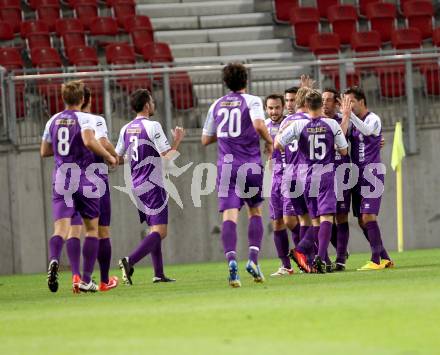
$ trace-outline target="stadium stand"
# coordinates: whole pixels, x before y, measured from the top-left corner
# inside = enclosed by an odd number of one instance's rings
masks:
[[[367,5],[366,10],[367,17],[369,20],[369,25],[371,30],[375,30],[379,32],[381,36],[382,42],[389,42],[391,39],[391,35],[394,30],[396,26],[397,12],[396,6],[391,3],[386,3],[378,2],[376,3],[371,3]]]
[[[403,7],[403,13],[406,19],[406,23],[407,27],[411,27],[419,29],[421,32],[423,40],[424,39],[430,38],[432,35],[433,28],[435,24],[434,13],[434,7],[432,1],[420,0],[410,1],[404,2]]]
[[[98,8],[97,4],[95,0],[73,0],[69,2],[74,9],[75,17],[79,19],[83,24],[86,29],[89,30],[91,24],[96,17],[98,17]]]
[[[316,0],[316,5],[319,11],[320,17],[324,19],[328,18],[328,11],[330,7],[334,5],[338,5],[339,0]]]
[[[22,13],[20,0],[0,0],[0,20],[9,23],[13,29],[14,33],[20,32],[20,25],[22,21],[23,15]]]
[[[60,5],[59,1],[51,0],[36,0],[35,3],[37,18],[47,24],[51,32],[55,32],[55,25],[56,21],[60,18]]]
[[[296,0],[274,0],[274,17],[277,22],[282,23],[288,23],[290,19],[290,14],[293,9],[298,6],[298,1]]]
[[[311,36],[312,35],[319,32],[320,22],[320,15],[318,9],[311,7],[297,7],[290,15],[290,21],[293,26],[293,30],[295,35],[295,42],[297,46],[302,47],[309,47],[310,43],[309,41]]]
[[[332,6],[328,8],[327,13],[331,26],[332,32],[338,34],[341,42],[341,44],[350,44],[351,34],[357,30],[357,21],[358,17],[356,8],[351,5],[341,5],[337,4]]]

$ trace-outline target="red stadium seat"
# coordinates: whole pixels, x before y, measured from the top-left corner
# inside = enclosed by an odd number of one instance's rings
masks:
[[[422,35],[421,31],[416,28],[409,28],[407,29],[400,29],[393,32],[392,37],[392,44],[394,48],[398,50],[417,49],[421,48],[422,44]]]
[[[133,48],[127,43],[113,43],[106,46],[105,50],[107,62],[108,64],[119,65],[136,64],[136,59],[135,54]]]
[[[94,80],[84,80],[84,84],[90,89],[91,93],[91,112],[98,114],[103,114],[104,112],[104,88],[103,81],[98,79]]]
[[[130,18],[126,18],[124,21],[124,27],[126,31],[126,32],[130,33],[136,30],[148,30],[153,31],[153,27],[151,23],[149,16],[137,15],[135,16]]]
[[[71,64],[81,67],[96,66],[100,63],[97,55],[96,48],[90,47],[82,46],[84,47],[74,47],[67,49],[67,55],[69,60]]]
[[[433,45],[437,47],[440,47],[440,27],[438,28],[437,28],[433,31],[432,42],[433,40]]]
[[[383,97],[393,98],[397,97],[401,97],[405,95],[405,69],[403,65],[392,65],[388,66],[384,65],[376,69],[376,74],[378,75],[380,84],[380,92]]]
[[[356,52],[376,52],[380,50],[381,46],[381,40],[380,33],[376,31],[370,31],[366,32],[357,32],[353,33],[351,40],[351,48]]]
[[[436,63],[431,63],[421,66],[420,70],[424,77],[425,83],[425,90],[426,94],[431,95],[440,96],[440,69],[439,64],[435,62]]]
[[[158,63],[160,62],[165,63],[169,63],[174,61],[174,59],[168,44],[164,42],[157,42],[153,43],[149,43],[145,45],[142,49],[142,54],[145,61],[154,63],[154,62]]]
[[[290,21],[293,26],[294,31],[295,35],[295,42],[297,46],[302,47],[309,47],[309,39],[311,35],[319,32],[319,27],[320,17],[318,9],[313,7],[296,7],[290,14]]]
[[[391,35],[394,30],[397,13],[396,6],[391,3],[383,3],[371,3],[367,5],[367,16],[369,20],[370,25],[370,29],[378,31],[381,35],[382,42],[389,42],[391,39]]]
[[[79,1],[74,1],[74,7],[75,17],[79,19],[82,23],[86,29],[90,29],[90,26],[94,19],[98,17],[98,9],[97,4],[95,0],[83,0]]]
[[[60,18],[60,6],[61,5],[58,4],[54,5],[39,5],[36,10],[38,19],[45,22],[49,27],[50,31],[53,32],[55,31],[55,25],[56,21]]]
[[[19,70],[23,69],[24,66],[23,61],[21,57],[19,49],[14,47],[3,47],[5,48],[0,48],[0,65],[4,67],[5,69],[10,70]]]
[[[20,31],[20,27],[22,20],[22,16],[23,16],[21,8],[21,4],[20,0],[0,0],[0,20],[8,23],[13,29],[14,33],[18,33]]]
[[[320,15],[321,18],[327,18],[328,16],[328,10],[331,6],[336,5],[339,3],[339,0],[316,0],[317,5]]]
[[[123,1],[120,1],[113,3],[112,8],[113,14],[114,16],[117,20],[120,27],[124,27],[125,21],[128,18],[132,18],[137,15],[136,14],[136,5],[134,1],[132,0],[127,0]]]
[[[192,82],[190,76],[185,72],[180,73],[175,73],[170,76],[170,85],[171,99],[174,107],[178,110],[188,110],[194,108],[195,104]]]
[[[328,55],[334,54],[338,55],[340,50],[340,39],[338,34],[332,33],[320,33],[314,34],[310,37],[310,48],[315,56]]]
[[[433,26],[435,22],[434,17],[434,7],[432,1],[420,0],[407,1],[403,6],[403,12],[407,22],[407,27],[412,28],[416,28],[420,30],[423,38],[424,39],[430,38],[432,36]]]
[[[274,0],[274,6],[275,20],[280,23],[285,23],[289,22],[289,17],[292,10],[298,6],[298,0]]]
[[[81,21],[75,18],[65,18],[63,19],[58,19],[56,22],[56,32],[58,36],[62,36],[66,33],[84,33],[84,27]]]
[[[2,41],[6,41],[13,40],[14,38],[14,34],[12,26],[8,23],[3,21],[0,21],[0,40]]]
[[[38,20],[30,20],[22,23],[21,24],[21,37],[23,38],[27,38],[30,33],[45,33],[49,35],[49,29],[47,25],[47,24],[42,21]]]
[[[40,68],[58,68],[62,66],[61,59],[57,51],[53,48],[36,48],[31,50],[31,58],[33,66]]]
[[[148,43],[154,42],[154,39],[153,32],[148,30],[136,30],[131,33],[131,39],[137,53],[142,54],[142,48]]]
[[[367,10],[367,5],[371,3],[383,2],[381,1],[383,0],[357,0],[359,10],[359,14],[362,16],[366,16]]]
[[[349,44],[350,42],[352,33],[356,31],[357,27],[357,12],[355,7],[351,5],[334,5],[329,7],[327,12],[328,18],[331,24],[333,32],[338,34],[340,38],[341,44]]]
[[[98,36],[102,35],[107,36],[113,36],[117,34],[118,32],[118,26],[116,20],[110,17],[96,17],[91,21],[90,26],[90,34],[93,35]]]
[[[30,7],[35,10],[39,7],[41,6],[54,5],[60,5],[60,1],[56,0],[28,0],[27,2]]]
[[[84,47],[86,46],[86,42],[85,35],[84,33],[68,32],[70,33],[65,33],[62,37],[62,41],[65,53],[66,52],[70,50],[68,49],[79,47]]]

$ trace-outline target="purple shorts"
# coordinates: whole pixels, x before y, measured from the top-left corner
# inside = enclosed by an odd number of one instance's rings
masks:
[[[110,189],[108,179],[104,179],[106,186],[106,190],[104,194],[100,199],[99,206],[99,226],[110,226],[111,216],[111,210]],[[71,220],[71,225],[82,225],[82,219],[80,213],[75,213]]]
[[[336,213],[339,214],[347,214],[350,212],[351,200],[351,190],[343,190],[342,195],[343,199],[341,201],[337,200]],[[348,181],[350,177],[350,171],[346,169],[344,177],[344,183],[348,183]],[[339,181],[335,179],[336,187],[336,191],[338,191],[338,185]]]
[[[296,189],[300,187],[295,186],[301,182],[298,180],[292,180],[290,186],[283,185],[283,189],[289,188],[289,191],[283,191],[283,197],[284,201],[283,208],[283,212],[285,216],[299,216],[304,215],[308,213],[308,211],[304,196],[303,194],[297,197],[288,197],[289,194],[293,194]]]
[[[363,177],[362,170],[357,184],[352,190],[352,194],[353,214],[355,217],[359,217],[363,214],[373,214],[378,215],[380,210],[381,201],[382,197],[369,197],[368,194],[366,196],[362,196],[361,189],[363,187],[367,187],[372,191],[376,189],[376,187],[365,179]],[[376,175],[377,179],[384,183],[384,174],[380,175]]]
[[[99,216],[99,198],[92,198],[84,196],[83,192],[85,187],[92,188],[92,192],[97,187],[86,178],[84,174],[81,174],[78,183],[77,181],[78,187],[77,191],[72,194],[71,201],[66,200],[71,197],[66,195],[66,196],[59,194],[56,190],[57,181],[55,180],[52,185],[52,212],[54,221],[64,218],[72,218],[76,212],[84,218],[92,219]],[[60,181],[59,185],[61,189],[66,190],[71,183],[70,178],[68,178],[64,181]],[[57,175],[54,170],[55,179]]]
[[[274,176],[272,183],[271,195],[269,205],[270,214],[270,218],[273,220],[277,220],[282,218],[284,214],[284,199],[281,192],[281,182],[278,178],[277,180]]]
[[[138,209],[140,221],[141,223],[145,222],[149,226],[159,225],[164,224],[168,224],[168,208],[167,195],[165,189],[161,187],[157,186],[156,187],[144,194],[138,197],[140,205]]]
[[[310,196],[311,192],[311,182],[306,182],[304,196],[309,214],[312,219],[316,218],[323,215],[334,214],[336,213],[336,195],[334,189],[334,178],[322,178],[320,182],[319,191],[316,197]]]
[[[237,179],[238,168],[232,167],[231,177],[229,181],[229,185],[219,191],[219,176],[217,180],[218,202],[219,206],[219,212],[222,212],[226,210],[236,208],[240,210],[245,203],[250,207],[258,207],[265,200],[262,196],[263,178],[263,170],[261,167],[261,172],[257,174],[253,174],[249,169],[246,173],[246,176],[242,176],[240,180],[244,183],[243,189],[242,193],[237,182],[240,179]],[[255,190],[256,194],[250,193],[250,189]],[[248,192],[250,196],[245,196]]]

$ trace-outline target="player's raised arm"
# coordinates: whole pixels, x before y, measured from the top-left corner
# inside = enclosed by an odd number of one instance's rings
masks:
[[[350,97],[345,95],[342,100],[341,105],[342,120],[340,126],[345,137],[347,134],[348,129],[350,120],[351,112],[352,114],[353,105]]]
[[[280,149],[278,150],[284,151],[286,145],[287,145],[298,139],[299,135],[298,135],[296,122],[292,122],[282,130],[275,138],[275,143],[274,145],[275,149]]]

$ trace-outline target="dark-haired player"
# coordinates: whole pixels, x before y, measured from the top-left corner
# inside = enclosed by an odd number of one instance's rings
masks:
[[[58,291],[58,269],[63,244],[69,232],[72,217],[75,213],[79,213],[83,219],[86,233],[83,249],[83,269],[82,278],[78,287],[81,292],[97,292],[97,286],[91,278],[98,251],[98,233],[99,197],[95,194],[87,194],[86,190],[95,190],[96,186],[85,171],[95,162],[95,155],[101,156],[112,166],[116,166],[116,159],[101,146],[95,137],[96,123],[94,117],[80,111],[84,100],[84,84],[80,81],[72,81],[62,85],[61,89],[63,100],[66,106],[65,110],[55,115],[47,122],[43,136],[40,153],[44,157],[53,155],[55,164],[53,176],[53,207],[54,233],[49,242],[50,252],[48,275],[48,286],[51,292]],[[69,186],[69,190],[66,194],[65,186]],[[70,187],[77,187],[71,192]]]
[[[132,281],[131,277],[134,271],[134,265],[151,252],[154,273],[153,283],[176,281],[165,276],[163,269],[163,263],[161,246],[162,240],[167,236],[168,214],[168,200],[162,176],[162,157],[166,158],[175,153],[185,134],[183,128],[177,127],[172,131],[174,141],[171,147],[160,123],[151,119],[155,111],[155,104],[149,91],[145,89],[138,89],[130,97],[131,107],[136,113],[136,117],[121,129],[116,149],[121,163],[125,154],[130,165],[132,182],[132,193],[136,201],[141,223],[146,222],[149,227],[149,234],[144,238],[130,255],[119,260],[119,264],[124,282],[131,285]]]
[[[276,139],[275,147],[281,149],[294,141],[298,141],[298,158],[307,168],[306,175],[298,174],[297,179],[301,180],[304,187],[304,196],[314,228],[318,228],[319,249],[314,261],[314,266],[318,273],[326,273],[325,259],[330,240],[334,215],[336,211],[336,197],[334,187],[334,171],[335,144],[341,155],[346,155],[348,145],[340,126],[335,120],[322,117],[322,96],[317,90],[309,90],[305,97],[305,105],[307,109],[309,118],[293,121]],[[305,237],[294,250],[303,255],[309,254],[314,245]],[[299,267],[304,268],[304,263],[297,260],[297,252],[294,257]],[[319,186],[315,187],[316,178]]]
[[[271,157],[272,169],[272,184],[270,201],[269,205],[274,235],[274,241],[276,248],[278,257],[280,258],[282,264],[277,271],[270,275],[274,277],[294,274],[288,255],[289,251],[289,240],[286,227],[286,223],[288,224],[290,218],[294,218],[294,225],[299,233],[299,226],[296,222],[296,216],[292,215],[292,210],[286,211],[284,200],[281,189],[282,185],[283,173],[285,161],[284,157],[284,153],[277,149],[274,149]],[[272,94],[265,98],[265,105],[266,113],[269,117],[265,122],[272,139],[277,135],[281,124],[284,118],[283,112],[284,106],[284,95]]]
[[[273,142],[267,130],[264,120],[264,110],[262,100],[256,96],[246,94],[247,80],[247,70],[242,64],[232,63],[223,68],[223,80],[230,92],[213,103],[208,112],[203,131],[202,144],[207,145],[218,141],[217,176],[217,185],[219,205],[219,210],[223,215],[222,238],[224,252],[228,262],[229,270],[229,283],[231,287],[240,287],[241,283],[239,278],[236,254],[238,214],[243,205],[247,205],[249,220],[248,238],[249,244],[249,259],[246,266],[247,272],[251,274],[255,282],[264,282],[264,277],[258,264],[258,256],[261,246],[263,231],[262,213],[260,205],[263,200],[262,195],[263,172],[260,149],[260,137],[264,139],[266,152],[271,155],[273,148]]]
[[[103,173],[98,175],[105,183],[105,193],[100,199],[100,210],[98,232],[99,243],[97,260],[100,267],[100,272],[101,280],[99,287],[99,291],[107,291],[118,286],[118,278],[115,276],[109,276],[109,272],[112,252],[110,234],[111,207],[109,179],[107,173]],[[82,226],[82,217],[77,213],[72,218],[70,231],[66,243],[66,249],[70,262],[72,273],[73,292],[78,292],[80,278],[80,238]],[[96,126],[95,137],[104,148],[117,159],[118,157],[114,147],[108,138],[108,132],[105,119],[101,116],[93,115],[96,121]],[[91,91],[86,85],[84,88],[84,101],[81,110],[82,112],[91,113],[92,100]],[[96,163],[103,163],[102,157],[96,156]]]
[[[299,87],[291,87],[287,89],[286,89],[284,93],[285,104],[285,108],[287,112],[288,115],[294,114],[296,111],[296,95],[299,89]]]
[[[351,189],[347,189],[343,191],[343,199],[337,202],[334,230],[336,229],[335,237],[336,259],[335,271],[344,271],[347,255],[349,236],[349,232],[348,215],[350,210],[351,196]],[[340,93],[336,90],[332,88],[326,88],[322,91],[323,105],[323,112],[325,117],[335,119],[340,125],[342,122],[342,115],[338,112],[341,103],[340,100]],[[335,170],[343,164],[350,164],[350,157],[348,154],[344,156],[340,155],[336,150],[335,155]],[[347,170],[344,176],[344,182],[346,182],[349,177],[349,171]],[[336,178],[336,184],[343,183]],[[350,131],[348,128],[346,132]]]
[[[353,127],[350,135],[351,147],[351,156],[353,164],[356,164],[359,170],[359,178],[357,184],[352,190],[353,213],[358,219],[359,224],[370,244],[372,255],[371,260],[358,270],[378,270],[394,266],[394,265],[383,245],[380,230],[377,221],[377,216],[379,213],[381,201],[381,196],[377,197],[363,196],[362,191],[362,187],[368,187],[372,192],[376,188],[365,177],[366,173],[373,174],[377,180],[383,185],[384,181],[384,173],[377,171],[377,168],[370,164],[381,165],[380,147],[381,149],[381,121],[379,116],[369,111],[367,107],[367,102],[365,94],[361,88],[357,87],[351,87],[345,91],[343,101],[342,111],[345,116],[351,120]]]

